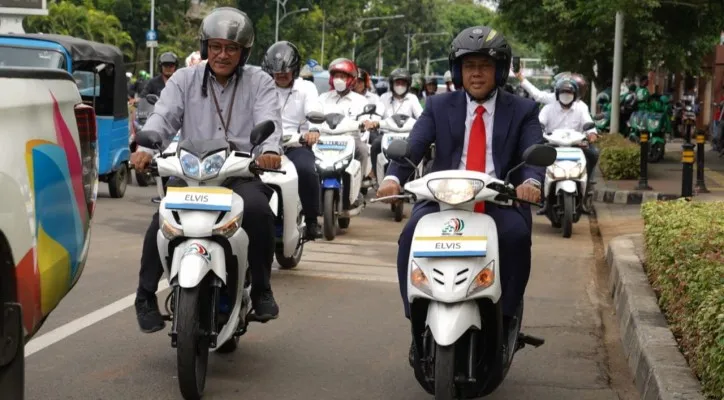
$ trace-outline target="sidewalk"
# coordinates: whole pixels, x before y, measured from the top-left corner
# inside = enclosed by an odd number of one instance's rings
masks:
[[[639,204],[644,201],[651,200],[668,200],[680,197],[681,193],[682,166],[681,161],[682,140],[678,139],[667,144],[665,158],[658,163],[648,164],[648,185],[653,189],[649,191],[637,191],[638,180],[621,180],[611,181],[603,179],[602,175],[599,170],[596,175],[597,184],[594,198],[597,202],[621,204]],[[710,193],[697,193],[696,182],[697,169],[695,163],[693,178],[695,199],[704,201],[724,200],[724,157],[720,158],[716,152],[711,151],[711,147],[707,143],[705,155],[705,184]]]

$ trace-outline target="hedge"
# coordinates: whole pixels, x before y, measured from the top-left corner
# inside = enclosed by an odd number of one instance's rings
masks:
[[[613,180],[630,179],[638,179],[640,168],[640,147],[619,134],[603,134],[595,144],[600,148],[600,153],[599,166],[605,179]]]
[[[684,355],[692,369],[700,379],[706,396],[716,399],[724,399],[724,214],[724,202],[696,203],[683,200],[666,202],[649,202],[642,205],[642,213],[645,226],[644,233],[646,248],[646,272],[659,299],[659,304],[665,315]]]

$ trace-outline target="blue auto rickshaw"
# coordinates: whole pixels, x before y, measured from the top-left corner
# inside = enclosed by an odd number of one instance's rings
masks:
[[[129,127],[127,97],[127,84],[122,53],[117,47],[63,35],[45,34],[0,34],[0,66],[64,69],[73,75],[78,85],[83,103],[93,106],[95,110],[98,139],[98,164],[99,180],[108,183],[110,196],[114,198],[122,198],[126,190],[130,154],[129,145]]]

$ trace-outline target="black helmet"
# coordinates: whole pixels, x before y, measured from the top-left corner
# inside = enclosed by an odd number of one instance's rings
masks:
[[[292,72],[294,80],[298,78],[300,73],[300,60],[301,58],[297,47],[287,41],[280,41],[271,45],[265,54],[261,64],[263,70],[273,76],[274,73]]]
[[[159,66],[160,66],[164,64],[174,64],[177,68],[178,66],[178,58],[176,54],[172,52],[166,52],[162,54],[161,54],[158,60],[158,62]]]
[[[432,84],[436,84],[437,86],[437,78],[433,76],[427,76],[424,81],[425,85]]]
[[[489,27],[483,26],[477,26],[468,28],[459,33],[452,43],[449,55],[449,63],[453,82],[456,87],[462,87],[462,68],[460,60],[462,56],[473,53],[485,55],[493,58],[496,62],[496,86],[502,87],[506,84],[511,64],[512,55],[512,51],[510,46],[502,34]]]
[[[237,9],[230,7],[221,7],[213,10],[203,19],[200,30],[201,52],[202,61],[208,59],[208,39],[224,39],[234,41],[242,47],[242,52],[239,66],[243,66],[246,62],[250,54],[254,42],[255,36],[253,24],[250,18],[243,12]]]
[[[389,75],[388,80],[389,86],[389,90],[394,90],[394,82],[398,80],[404,80],[407,84],[407,89],[405,95],[411,87],[412,83],[412,78],[408,70],[403,68],[398,68],[393,70],[391,74]]]
[[[365,70],[361,68],[358,68],[358,70],[357,79],[360,80],[364,81],[366,84],[369,78],[369,73]]]
[[[570,76],[560,78],[555,87],[555,92],[556,100],[559,100],[560,92],[568,92],[573,94],[574,98],[572,103],[579,99],[579,90],[578,83]]]

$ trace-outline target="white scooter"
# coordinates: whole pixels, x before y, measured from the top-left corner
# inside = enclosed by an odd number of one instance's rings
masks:
[[[336,235],[337,226],[342,229],[349,228],[350,218],[360,214],[365,205],[364,196],[361,192],[363,177],[367,176],[371,170],[370,162],[366,162],[366,167],[364,172],[360,162],[354,158],[355,150],[355,137],[359,137],[361,130],[360,123],[342,113],[326,113],[324,123],[312,125],[321,133],[319,141],[312,146],[316,159],[316,165],[321,181],[321,192],[323,220],[323,235],[328,240],[333,240]]]
[[[546,204],[546,215],[555,228],[562,228],[562,234],[564,238],[570,238],[572,234],[572,225],[579,220],[582,212],[591,209],[592,196],[588,187],[588,179],[585,154],[579,146],[587,146],[587,137],[585,133],[570,129],[557,129],[542,135],[546,141],[556,148],[557,156],[555,163],[547,167],[546,171],[544,189],[544,197]],[[589,123],[582,127],[584,131],[594,127],[594,123]]]
[[[155,156],[150,170],[159,177],[178,177],[187,181],[188,187],[169,187],[159,207],[160,230],[157,235],[158,250],[172,290],[166,302],[172,324],[170,335],[172,346],[177,349],[178,381],[183,398],[198,399],[203,395],[207,370],[209,349],[222,353],[234,351],[237,346],[238,338],[246,332],[248,324],[253,321],[265,322],[251,313],[250,280],[247,257],[249,239],[241,224],[244,214],[244,200],[231,190],[220,186],[226,179],[234,177],[251,178],[262,172],[286,172],[259,168],[254,162],[254,154],[230,150],[226,139],[210,140],[181,140],[178,144],[178,151]],[[255,147],[262,143],[274,132],[275,126],[271,120],[256,125],[251,134],[251,142]],[[158,133],[147,131],[137,137],[139,145],[149,148],[160,149],[162,140]],[[159,178],[156,185],[162,195],[163,189]]]
[[[381,144],[381,151],[377,156],[376,171],[376,176],[381,180],[385,175],[388,167],[389,161],[386,154],[389,144],[395,140],[402,140],[407,141],[410,133],[416,121],[417,120],[405,114],[394,114],[380,122],[380,128],[383,132],[383,136]],[[394,214],[395,221],[399,222],[403,219],[404,211],[404,202],[391,204],[391,210]],[[416,178],[422,177],[422,167],[418,166],[416,173]]]
[[[419,220],[413,236],[409,261],[407,289],[414,339],[410,354],[410,362],[420,385],[438,400],[481,397],[492,392],[503,380],[510,366],[514,353],[527,344],[539,347],[545,340],[525,335],[519,332],[523,306],[519,306],[517,322],[505,338],[502,323],[500,270],[507,266],[501,266],[498,257],[498,238],[496,224],[490,216],[473,212],[475,202],[483,201],[510,207],[513,201],[529,203],[515,197],[515,188],[507,181],[511,173],[526,164],[546,167],[554,162],[555,152],[553,148],[543,145],[535,145],[525,151],[523,157],[525,161],[511,170],[503,181],[477,171],[453,170],[433,172],[405,184],[404,194],[387,197],[415,201],[432,201],[440,203],[440,211],[425,216]],[[397,162],[414,165],[408,158],[407,142],[395,141],[388,148],[388,156]]]

